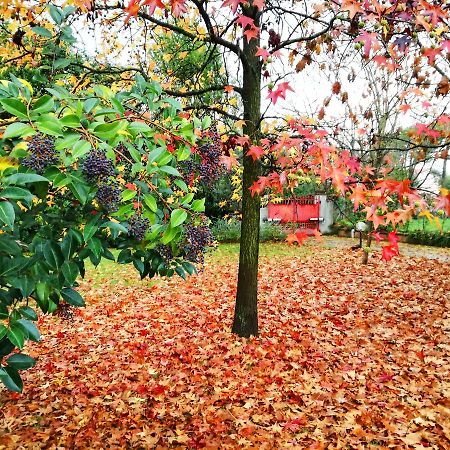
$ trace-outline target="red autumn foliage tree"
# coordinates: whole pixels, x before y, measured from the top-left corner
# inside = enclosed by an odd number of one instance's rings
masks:
[[[294,85],[286,76],[291,67],[298,70],[310,64],[321,51],[331,52],[349,41],[354,42],[366,61],[384,67],[387,71],[398,69],[397,61],[407,53],[415,55],[413,70],[418,83],[433,79],[433,73],[442,73],[439,61],[447,58],[449,42],[446,38],[448,11],[446,3],[403,0],[385,2],[358,0],[299,2],[252,0],[248,2],[229,0],[214,2],[199,0],[130,0],[127,4],[105,1],[90,1],[90,16],[107,23],[125,23],[133,30],[163,30],[206,42],[211,50],[221,48],[227,63],[233,65],[226,85],[210,86],[205,91],[233,91],[239,95],[242,103],[243,134],[248,138],[241,140],[244,150],[242,207],[243,213],[237,295],[233,331],[241,336],[258,335],[257,302],[257,283],[260,195],[266,188],[278,191],[295,187],[298,182],[297,173],[313,172],[323,181],[331,180],[338,192],[351,198],[366,210],[367,219],[373,222],[375,230],[380,224],[397,224],[410,218],[418,207],[428,207],[407,181],[374,177],[372,168],[362,165],[347,151],[338,150],[329,138],[328,134],[307,120],[293,119],[288,121],[284,133],[268,138],[262,135],[261,125],[265,117],[264,102],[278,105],[293,95]],[[412,133],[419,140],[425,137],[432,140],[448,133],[449,118],[444,115],[418,125]],[[444,190],[435,207],[450,213],[450,194]],[[277,170],[261,177],[261,164],[266,157],[275,162]],[[200,92],[170,92],[183,98]],[[389,208],[394,198],[398,207]],[[341,89],[335,84],[332,91],[337,92]],[[440,91],[446,91],[442,79]],[[438,122],[443,126],[437,129],[433,125]],[[386,257],[393,252],[385,251]],[[391,247],[396,243],[392,237]]]

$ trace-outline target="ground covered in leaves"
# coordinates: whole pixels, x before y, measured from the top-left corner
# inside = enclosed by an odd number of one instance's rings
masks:
[[[361,448],[450,449],[450,282],[448,261],[403,256],[386,263],[373,256],[369,266],[362,266],[359,252],[316,244],[294,249],[281,244],[263,246],[260,271],[260,336],[246,341],[230,334],[237,272],[237,246],[222,246],[210,257],[205,271],[187,280],[173,279],[140,282],[131,269],[107,264],[90,273],[82,285],[89,306],[76,312],[72,322],[51,315],[39,319],[43,341],[29,350],[38,360],[36,367],[26,373],[24,394],[16,394],[0,389],[0,448],[101,449],[111,448],[132,449],[198,448],[313,449]]]

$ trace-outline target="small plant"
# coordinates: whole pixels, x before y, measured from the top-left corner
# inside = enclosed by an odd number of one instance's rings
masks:
[[[216,222],[211,229],[214,237],[218,242],[227,243],[239,241],[241,232],[241,223],[235,219],[228,221],[221,219]],[[260,242],[279,241],[285,241],[287,234],[283,227],[279,225],[268,223],[263,223],[260,227]]]

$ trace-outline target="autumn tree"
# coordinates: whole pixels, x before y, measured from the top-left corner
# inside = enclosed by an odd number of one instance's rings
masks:
[[[349,153],[340,152],[327,137],[326,132],[304,118],[286,120],[287,128],[285,134],[275,133],[274,138],[262,136],[262,124],[267,117],[266,110],[288,98],[294,89],[288,75],[292,68],[307,65],[322,51],[333,52],[339,46],[349,41],[359,43],[366,58],[371,59],[375,50],[383,48],[385,53],[373,58],[373,63],[390,68],[402,52],[419,50],[417,67],[424,65],[423,57],[430,66],[438,54],[445,55],[449,45],[445,38],[447,11],[443,6],[423,1],[418,2],[402,1],[383,3],[354,0],[291,3],[282,1],[267,2],[256,0],[244,3],[237,0],[220,2],[172,0],[165,3],[159,0],[131,0],[125,5],[114,2],[76,2],[81,15],[94,17],[99,27],[103,21],[104,39],[110,50],[114,38],[113,23],[121,30],[127,26],[138,54],[147,45],[146,30],[174,33],[194,42],[202,41],[211,48],[220,49],[228,75],[225,81],[204,89],[192,87],[188,92],[170,91],[172,95],[182,98],[217,91],[240,96],[243,112],[238,118],[221,105],[209,108],[228,117],[243,120],[243,134],[235,142],[244,149],[242,203],[243,215],[236,305],[233,331],[242,336],[256,335],[258,331],[257,308],[257,274],[260,194],[266,189],[278,190],[298,185],[297,171],[316,173],[323,181],[330,178],[342,196],[348,192],[357,203],[365,205],[368,220],[373,221],[375,229],[380,223],[397,223],[410,217],[419,198],[407,180],[377,180],[374,186],[364,185],[364,170]],[[271,158],[279,168],[272,174],[260,177],[260,165],[263,158]],[[393,195],[398,197],[401,207],[388,215],[385,205]],[[449,199],[445,191],[435,207],[449,211]],[[417,136],[434,134],[427,122],[417,129]],[[394,236],[385,256],[397,252]],[[137,68],[146,77],[149,61]],[[290,242],[300,239],[296,235],[290,237]],[[300,86],[296,95],[308,86]],[[446,118],[442,115],[441,124],[446,124]],[[423,39],[430,43],[424,49]]]

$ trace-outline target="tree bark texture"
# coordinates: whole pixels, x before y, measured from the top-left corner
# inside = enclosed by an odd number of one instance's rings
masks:
[[[260,196],[256,194],[252,196],[249,189],[259,176],[259,162],[254,160],[250,157],[244,155],[243,170],[242,217],[240,247],[239,267],[234,320],[232,331],[242,337],[249,337],[253,335],[258,335],[258,310],[257,306],[259,241],[260,213]],[[244,38],[243,53],[243,84],[242,95],[244,110],[244,118],[245,122],[244,133],[248,135],[253,143],[257,142],[260,138],[261,100],[261,64],[259,58],[255,56],[260,39],[252,39],[249,44]],[[244,149],[244,153],[248,150]]]

